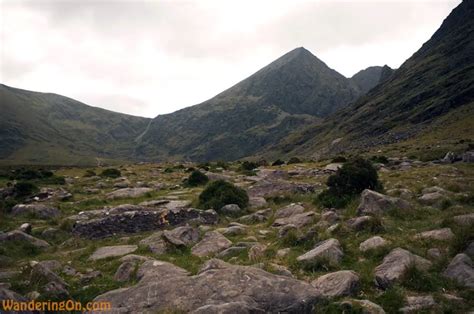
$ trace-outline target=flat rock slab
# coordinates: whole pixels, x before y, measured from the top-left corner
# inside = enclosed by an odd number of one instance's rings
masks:
[[[37,248],[42,249],[50,247],[49,243],[41,239],[39,239],[19,230],[14,230],[9,232],[0,234],[0,244],[3,242],[15,241],[26,242]]]
[[[450,228],[441,228],[443,229],[439,229],[428,231],[422,232],[416,235],[415,238],[442,241],[447,241],[452,240],[455,236],[453,232],[452,232]]]
[[[357,210],[359,215],[376,214],[384,214],[387,210],[399,208],[406,209],[410,209],[411,207],[410,203],[403,199],[389,196],[367,189],[362,192],[361,197],[361,202]]]
[[[299,204],[290,204],[276,211],[275,216],[277,218],[282,218],[289,217],[296,214],[300,214],[304,212],[304,207]]]
[[[188,272],[167,262],[157,261],[147,261],[139,269],[137,275],[140,280],[135,286],[114,290],[98,296],[94,301],[106,301],[111,303],[113,313],[155,313],[170,310],[181,312],[208,313],[312,313],[315,307],[322,299],[319,293],[309,284],[289,277],[275,275],[255,267],[232,265],[216,259],[212,259],[206,263],[197,275],[189,276]]]
[[[196,256],[203,257],[215,254],[228,248],[232,245],[232,242],[224,236],[218,232],[214,231],[208,231],[204,236],[202,240],[191,248],[191,253]]]
[[[311,285],[317,289],[324,297],[331,298],[345,296],[356,296],[360,288],[360,279],[357,273],[353,271],[345,270],[331,273],[322,276],[313,281]]]
[[[88,258],[91,260],[98,260],[111,257],[118,257],[126,255],[135,252],[138,248],[138,246],[134,245],[120,245],[118,246],[107,246],[99,248]]]
[[[60,215],[60,211],[57,208],[40,204],[18,204],[13,207],[11,213],[13,215],[23,215],[28,214],[41,219],[47,219],[57,217]]]
[[[315,191],[315,187],[313,185],[302,183],[292,183],[294,182],[280,180],[276,181],[269,181],[263,180],[248,188],[248,193],[250,197],[266,197],[284,194],[287,193],[312,193]]]
[[[376,249],[388,245],[389,243],[388,241],[379,236],[374,236],[362,242],[359,246],[359,250],[363,252]]]
[[[338,265],[341,261],[344,254],[340,245],[339,241],[333,238],[321,242],[317,244],[315,248],[309,251],[304,254],[297,257],[297,261],[304,264],[308,266],[319,263],[323,262],[332,265]]]
[[[123,188],[106,194],[107,199],[132,198],[135,198],[143,196],[148,193],[149,193],[155,190],[154,189],[142,187],[143,188]]]
[[[312,223],[315,216],[315,212],[303,212],[305,213],[295,214],[289,217],[276,219],[272,225],[274,227],[281,227],[287,225],[293,225],[297,227],[297,228],[301,228],[308,225]]]

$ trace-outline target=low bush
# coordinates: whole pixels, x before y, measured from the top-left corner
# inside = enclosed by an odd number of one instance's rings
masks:
[[[372,156],[371,159],[372,162],[377,163],[385,164],[389,163],[389,161],[387,157],[385,156],[382,155],[378,156]]]
[[[378,175],[376,170],[373,166],[370,161],[369,161],[360,158],[344,163],[342,167],[336,171],[336,173],[328,178],[327,183],[328,189],[319,194],[315,202],[327,207],[333,207],[340,208],[346,206],[350,201],[354,197],[361,193],[365,189],[380,190],[382,186],[378,179]]]
[[[20,181],[15,184],[13,188],[13,193],[16,199],[17,198],[21,198],[30,196],[34,193],[38,191],[38,187],[34,184],[30,182],[24,181]]]
[[[219,209],[224,206],[228,204],[237,204],[240,208],[244,208],[248,206],[249,198],[246,191],[230,183],[223,180],[218,180],[210,183],[199,196],[199,204],[201,208],[207,209],[211,208],[215,209]]]
[[[347,159],[343,156],[338,156],[332,159],[333,164],[334,163],[343,163],[347,161]]]
[[[206,185],[209,180],[209,178],[204,174],[198,170],[194,170],[190,175],[187,180],[186,184],[189,186],[193,187],[201,185]]]
[[[249,161],[244,161],[240,166],[240,170],[243,171],[251,171],[257,168],[258,167],[257,163]]]
[[[289,165],[290,164],[295,164],[303,162],[297,157],[292,157],[288,160],[287,164]]]
[[[284,165],[285,163],[283,160],[279,159],[278,159],[272,163],[272,166],[277,166]]]
[[[117,169],[113,168],[107,168],[109,169],[104,169],[101,174],[102,177],[117,178],[121,176],[121,171]]]
[[[96,176],[96,175],[95,171],[94,171],[90,169],[89,169],[84,173],[83,177],[91,177]]]

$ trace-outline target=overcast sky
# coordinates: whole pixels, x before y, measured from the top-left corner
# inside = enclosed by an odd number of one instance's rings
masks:
[[[347,77],[368,66],[387,64],[394,68],[398,67],[429,39],[452,9],[459,4],[461,0],[406,0],[298,1],[292,0],[182,1],[48,0],[0,0],[0,83],[24,89],[61,94],[81,101],[87,104],[134,115],[152,117],[205,101],[250,75],[280,56],[297,47],[304,46],[329,66]]]

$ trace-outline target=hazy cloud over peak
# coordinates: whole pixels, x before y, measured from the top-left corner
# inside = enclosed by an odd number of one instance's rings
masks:
[[[269,0],[265,1],[138,1],[38,0],[30,1],[0,0],[1,53],[0,58],[0,83],[26,89],[56,93],[77,99],[91,105],[131,114],[151,117],[202,102],[243,79],[288,51],[300,46],[307,48],[332,68],[347,76],[351,76],[359,70],[369,66],[386,64],[395,68],[414,53],[432,34],[460,0],[418,1],[332,1],[328,0],[316,1]]]

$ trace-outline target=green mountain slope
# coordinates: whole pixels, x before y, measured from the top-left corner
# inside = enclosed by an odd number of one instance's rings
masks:
[[[72,99],[60,95],[34,92],[13,88],[0,84],[0,108],[2,113],[0,117],[0,159],[2,164],[88,164],[96,162],[96,158],[111,159],[128,159],[133,153],[134,140],[140,133],[144,131],[150,119],[131,116],[88,106]]]
[[[354,104],[334,114],[322,123],[316,123],[300,132],[290,135],[279,144],[269,149],[269,155],[293,154],[318,156],[323,155],[331,155],[351,151],[366,151],[382,147],[406,150],[407,152],[430,150],[437,148],[464,149],[469,141],[473,141],[472,122],[474,118],[474,1],[465,1],[455,8],[428,42],[382,83],[374,88]]]
[[[355,100],[361,93],[356,84],[330,68],[304,48],[298,48],[291,51],[248,78],[204,103],[181,110],[171,114],[155,117],[148,130],[141,139],[137,152],[141,156],[154,157],[160,160],[172,158],[200,160],[222,159],[231,160],[255,154],[265,146],[274,143],[303,126],[316,122]]]

